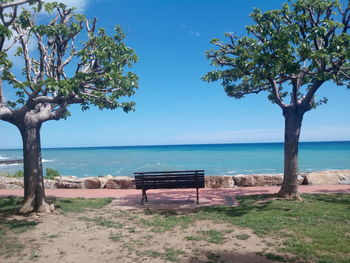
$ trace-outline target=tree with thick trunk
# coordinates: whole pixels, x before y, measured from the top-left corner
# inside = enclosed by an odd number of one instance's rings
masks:
[[[250,14],[255,24],[247,27],[248,36],[238,37],[231,33],[225,33],[229,40],[228,44],[221,42],[217,39],[212,39],[212,43],[219,48],[207,51],[207,57],[217,69],[204,75],[203,80],[211,82],[220,80],[228,96],[239,99],[248,94],[257,94],[261,92],[267,92],[270,100],[281,108],[285,120],[284,159],[284,176],[279,196],[287,198],[298,198],[298,147],[303,117],[306,112],[318,106],[327,102],[326,98],[316,101],[315,94],[324,83],[332,81],[337,85],[350,87],[350,37],[349,33],[350,23],[350,0],[344,8],[338,0],[291,0],[279,10],[273,10],[263,13],[257,8]]]
[[[138,85],[138,77],[133,73],[124,71],[137,61],[137,57],[132,49],[126,46],[123,42],[125,35],[121,29],[116,26],[114,36],[108,36],[103,28],[96,29],[96,19],[88,20],[83,15],[75,13],[73,8],[69,8],[62,3],[44,3],[37,1],[8,1],[0,6],[0,17],[2,22],[0,26],[0,120],[6,121],[14,125],[19,129],[23,143],[24,173],[24,202],[19,212],[26,214],[33,212],[50,212],[50,208],[45,199],[40,137],[40,130],[43,123],[50,120],[58,120],[66,118],[70,115],[68,108],[70,104],[80,104],[83,110],[88,110],[91,104],[103,109],[112,109],[121,108],[126,112],[134,109],[135,103],[125,99],[133,95]],[[18,74],[18,65],[13,66],[11,60],[8,56],[8,50],[16,48],[16,55],[23,58],[23,74]],[[2,83],[16,90],[16,100],[5,100]],[[48,24],[35,24],[35,18],[38,14],[43,12],[52,17]],[[29,6],[30,10],[22,9],[21,13],[17,15],[17,5],[28,2],[35,5]],[[37,45],[35,49],[31,48],[33,43]],[[75,42],[79,37],[79,43]]]

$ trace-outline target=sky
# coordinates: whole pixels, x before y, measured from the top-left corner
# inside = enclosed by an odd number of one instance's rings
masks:
[[[269,101],[266,94],[251,95],[239,100],[228,97],[219,83],[205,83],[200,78],[209,71],[214,70],[205,56],[205,51],[213,48],[210,39],[215,37],[225,41],[224,32],[234,32],[239,36],[245,36],[245,26],[252,23],[248,15],[255,7],[264,10],[280,8],[285,1],[275,0],[246,0],[242,1],[220,0],[80,0],[69,1],[64,2],[74,5],[89,18],[96,17],[99,25],[111,33],[116,25],[120,25],[127,34],[126,43],[139,55],[139,60],[131,70],[139,76],[139,87],[132,99],[136,104],[136,112],[125,113],[121,110],[107,110],[101,111],[95,108],[83,113],[77,105],[70,108],[72,115],[66,120],[50,121],[43,124],[41,132],[42,147],[120,146],[127,145],[201,144],[208,143],[282,142],[284,137],[284,119],[280,108]],[[319,97],[327,96],[329,100],[327,104],[305,114],[302,128],[301,141],[327,141],[350,140],[350,91],[343,87],[337,87],[330,83],[325,83],[318,92]],[[22,148],[22,141],[17,128],[8,123],[0,121],[0,148]],[[8,86],[6,92],[11,93]]]

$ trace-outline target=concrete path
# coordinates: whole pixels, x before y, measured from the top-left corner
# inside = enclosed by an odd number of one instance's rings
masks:
[[[229,206],[234,206],[238,204],[235,197],[242,195],[271,194],[277,193],[280,188],[279,186],[271,187],[250,187],[228,188],[212,188],[200,189],[200,205],[195,205],[196,193],[195,189],[181,189],[159,190],[148,190],[147,194],[149,201],[143,206],[140,205],[141,191],[134,189],[45,189],[46,196],[54,198],[61,197],[101,198],[109,197],[114,198],[112,205],[122,209],[143,208],[151,207],[164,208],[192,208],[206,206],[218,206],[222,205]],[[299,187],[299,192],[312,194],[317,193],[327,194],[334,193],[346,193],[350,194],[350,185],[333,185],[311,186],[305,186],[303,185]],[[11,196],[23,196],[23,189],[18,189],[14,190],[8,189],[0,189],[0,197]]]

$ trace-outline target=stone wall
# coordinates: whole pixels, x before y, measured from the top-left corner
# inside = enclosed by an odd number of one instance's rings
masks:
[[[115,177],[111,176],[101,177],[79,178],[72,176],[68,177],[59,177],[54,180],[45,180],[45,188],[48,189],[58,188],[73,189],[98,189],[102,188],[113,189],[131,189],[135,188],[133,177]],[[229,176],[225,175],[221,176],[205,176],[205,188],[225,188],[242,187],[282,185],[283,174],[254,174],[252,175],[241,175]],[[306,185],[350,184],[350,170],[334,170],[330,171],[326,171],[303,173],[298,177],[298,183]],[[23,188],[23,179],[3,177],[0,177],[0,189],[19,189]]]

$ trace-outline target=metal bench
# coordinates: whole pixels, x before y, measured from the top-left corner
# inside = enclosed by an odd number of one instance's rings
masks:
[[[188,188],[196,188],[197,198],[197,205],[199,202],[199,188],[205,188],[204,174],[204,170],[189,170],[185,171],[166,171],[144,172],[134,172],[135,179],[135,183],[136,189],[142,189],[142,196],[141,203],[143,206],[144,201],[148,201],[146,191],[150,189],[165,189]]]

